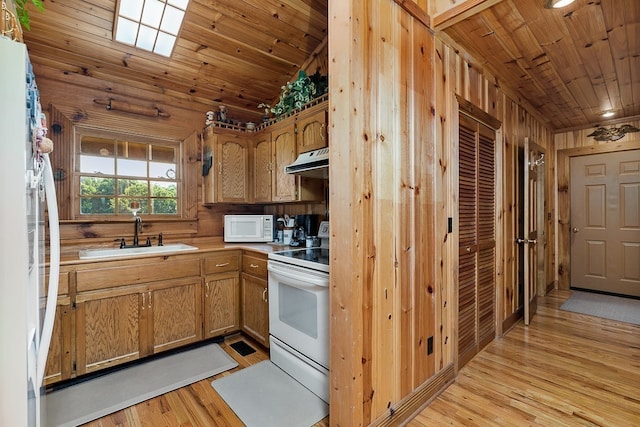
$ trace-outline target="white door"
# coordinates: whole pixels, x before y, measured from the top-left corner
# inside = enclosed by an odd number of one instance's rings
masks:
[[[571,287],[640,297],[640,149],[627,151],[572,157],[570,161],[571,229]]]

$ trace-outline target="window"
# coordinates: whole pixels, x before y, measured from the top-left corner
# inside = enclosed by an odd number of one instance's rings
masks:
[[[119,137],[80,133],[77,138],[75,171],[78,195],[76,212],[80,217],[111,216],[131,216],[135,210],[141,214],[174,217],[179,216],[180,184],[180,142],[174,142],[153,140],[142,137]]]
[[[189,0],[120,0],[118,4],[114,39],[119,42],[140,48],[163,56],[170,57],[180,30]]]

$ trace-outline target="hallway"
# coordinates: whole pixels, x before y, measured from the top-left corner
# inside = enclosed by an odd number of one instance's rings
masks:
[[[547,297],[538,299],[538,310],[530,327],[525,327],[521,321],[502,338],[495,340],[473,359],[460,371],[457,380],[407,425],[412,427],[449,425],[460,426],[607,426],[640,426],[640,326],[587,316],[560,310],[560,306],[569,296],[571,292],[554,290]]]

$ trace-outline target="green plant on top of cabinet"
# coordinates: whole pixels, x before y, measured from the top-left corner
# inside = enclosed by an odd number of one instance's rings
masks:
[[[221,134],[213,133],[213,128],[207,128],[205,133],[204,154],[205,166],[203,170],[206,174],[203,185],[203,197],[204,203],[245,203],[250,202],[249,175],[249,139],[240,134],[225,133]]]
[[[193,257],[178,258],[169,256],[161,258],[150,258],[132,265],[130,260],[82,265],[76,272],[76,297],[75,330],[77,373],[79,375],[114,366],[146,356],[202,340],[200,259]]]
[[[245,251],[242,258],[242,305],[243,309],[242,316],[242,330],[264,346],[269,348],[269,321],[268,298],[267,260],[265,255]]]
[[[204,339],[209,338],[240,330],[240,303],[239,266],[240,252],[234,251],[206,257],[204,270],[205,276],[204,319]]]

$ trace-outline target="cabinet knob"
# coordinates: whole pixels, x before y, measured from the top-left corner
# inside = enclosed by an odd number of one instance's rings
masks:
[[[250,268],[258,268],[259,266],[255,264],[251,263],[250,266]]]
[[[269,288],[265,288],[263,291],[262,298],[265,303],[269,302],[268,301],[267,293],[268,289]]]
[[[227,263],[222,263],[214,265],[217,267],[223,267],[229,265],[229,262],[225,262]]]

